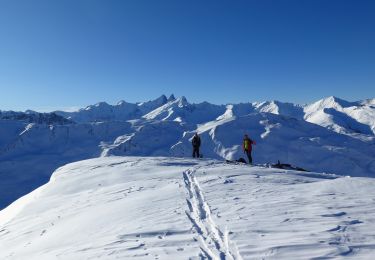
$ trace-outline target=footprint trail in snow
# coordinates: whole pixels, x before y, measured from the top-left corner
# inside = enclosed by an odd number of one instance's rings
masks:
[[[183,172],[184,183],[189,196],[187,200],[189,211],[186,211],[187,216],[192,223],[198,235],[198,239],[201,244],[201,249],[202,253],[201,256],[209,259],[230,260],[238,260],[242,259],[234,242],[230,241],[227,229],[223,232],[214,221],[212,217],[210,208],[205,199],[195,175],[196,169],[190,169]]]

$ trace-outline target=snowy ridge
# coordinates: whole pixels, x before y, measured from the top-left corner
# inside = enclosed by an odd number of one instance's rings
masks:
[[[223,163],[215,160],[199,160],[165,157],[104,157],[73,163],[60,168],[53,174],[50,182],[37,191],[27,195],[0,212],[0,259],[7,259],[183,259],[325,259],[349,257],[356,259],[371,259],[375,250],[374,227],[374,192],[375,178],[349,178],[336,175],[275,169]]]
[[[277,101],[252,103],[256,111],[276,114],[310,122],[327,128],[338,133],[350,135],[356,138],[362,138],[368,135],[374,135],[375,131],[375,124],[373,119],[375,115],[375,108],[373,105],[373,99],[355,102],[349,102],[332,96],[304,106],[288,103],[284,103]]]
[[[50,125],[51,124],[56,124],[60,125],[69,124],[75,123],[73,121],[69,120],[64,117],[52,112],[53,113],[40,113],[33,111],[27,110],[29,111],[24,112],[4,111],[0,111],[0,120],[9,120],[20,121],[28,123],[46,124]]]
[[[284,103],[277,101],[272,101],[270,102],[253,103],[253,105],[256,109],[256,110],[260,112],[271,113],[285,116],[302,120],[304,116],[303,106],[298,105],[290,103]]]
[[[164,94],[157,99],[145,102],[137,103],[133,104],[122,100],[115,105],[110,105],[105,102],[101,102],[94,105],[87,106],[87,107],[75,112],[71,112],[55,111],[56,114],[63,116],[74,121],[82,123],[104,121],[124,121],[138,118],[161,106],[162,106],[168,102],[173,102],[175,99],[172,94],[168,99]]]
[[[332,96],[307,105],[301,105],[276,101],[256,102],[245,104],[232,104],[230,109],[233,116],[241,116],[254,112],[258,112],[271,113],[306,121],[326,127],[339,133],[348,134],[369,134],[373,135],[375,132],[375,124],[373,119],[375,115],[374,99],[354,102],[349,102]],[[215,105],[204,102],[200,104],[190,104],[185,97],[176,99],[172,94],[168,99],[164,94],[160,97],[151,101],[132,104],[122,101],[115,105],[110,105],[104,102],[89,106],[76,112],[68,112],[56,111],[55,113],[77,122],[90,122],[120,120],[126,120],[142,118],[149,120],[175,120],[201,124],[214,119],[225,114],[226,108],[222,105]]]

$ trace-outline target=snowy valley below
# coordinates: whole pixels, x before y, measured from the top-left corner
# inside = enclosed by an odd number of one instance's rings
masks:
[[[221,105],[207,103],[191,104],[184,98],[162,96],[155,100],[133,104],[122,101],[113,106],[103,102],[72,112],[55,111],[51,113],[0,111],[0,259],[274,259],[329,259],[333,258],[372,259],[375,252],[375,99],[352,102],[330,97],[305,105],[299,105],[274,101]],[[224,162],[245,157],[241,147],[242,137],[246,133],[257,142],[253,152],[255,166]],[[191,137],[197,132],[201,135],[203,159],[191,159]],[[297,171],[271,168],[278,161],[300,167],[308,171]]]

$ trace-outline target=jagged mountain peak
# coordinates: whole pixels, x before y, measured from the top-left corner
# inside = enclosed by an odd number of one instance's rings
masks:
[[[141,112],[141,116],[142,115],[149,113],[149,112],[158,108],[168,103],[167,97],[165,95],[161,95],[161,96],[153,100],[148,101],[140,103],[137,104]]]
[[[162,94],[164,95],[162,95],[156,99],[152,101],[151,102],[161,105],[162,105],[168,102],[168,100],[166,96],[167,95]]]
[[[187,100],[185,96],[181,96],[183,97],[179,97],[176,101],[178,101],[179,106],[185,106],[189,105],[189,102]]]
[[[173,95],[175,94],[171,94],[168,99],[167,101],[169,102],[172,101],[176,100],[175,96]]]

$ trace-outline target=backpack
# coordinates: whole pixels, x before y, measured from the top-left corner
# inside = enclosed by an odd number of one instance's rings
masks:
[[[251,145],[256,143],[249,138],[245,138],[247,139],[244,139],[243,144],[243,149],[246,151],[250,151],[252,150],[252,146]]]
[[[244,142],[244,150],[248,151],[250,146],[250,139],[245,139]]]
[[[199,146],[199,142],[200,144],[199,140],[200,142],[199,137],[199,136],[194,136],[192,141],[192,145],[195,146]]]

